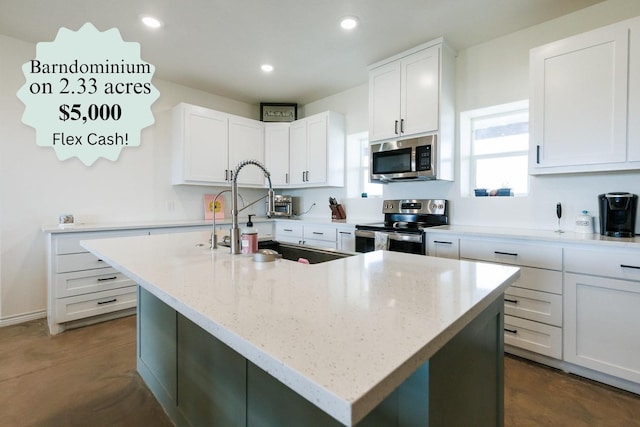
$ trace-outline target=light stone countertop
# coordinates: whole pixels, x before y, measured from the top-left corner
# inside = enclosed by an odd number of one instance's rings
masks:
[[[44,232],[53,234],[80,232],[105,231],[154,228],[192,227],[207,226],[212,226],[212,220],[157,220],[155,221],[137,221],[104,223],[78,223],[62,227],[56,224],[43,225],[40,229]],[[273,219],[265,217],[253,217],[252,222],[271,222]],[[216,220],[216,225],[231,224],[231,218],[226,218],[221,220]],[[238,221],[242,224],[247,222],[247,216],[240,216]]]
[[[564,244],[587,244],[593,247],[606,247],[611,248],[615,247],[624,248],[640,249],[640,236],[628,238],[619,238],[604,236],[598,233],[588,234],[565,230],[562,234],[551,230],[523,229],[517,228],[472,226],[456,225],[448,225],[428,228],[426,230],[427,234],[454,234],[487,238],[510,238],[521,239],[540,242],[550,242]]]
[[[148,291],[345,425],[355,424],[361,419],[493,301],[519,276],[518,268],[383,251],[371,252],[320,264],[310,265],[280,259],[270,263],[255,263],[251,256],[231,255],[228,248],[212,250],[197,245],[208,240],[208,232],[190,232],[82,241],[84,247],[133,279]]]

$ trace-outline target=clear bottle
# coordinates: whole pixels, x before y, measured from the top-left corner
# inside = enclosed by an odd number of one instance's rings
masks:
[[[251,217],[256,215],[248,215],[248,221],[246,224],[246,228],[243,229],[241,235],[241,254],[252,254],[258,251],[258,234],[257,229],[253,227],[253,222],[251,221]]]

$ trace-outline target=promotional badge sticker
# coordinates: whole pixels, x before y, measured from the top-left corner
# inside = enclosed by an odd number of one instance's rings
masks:
[[[151,107],[160,94],[151,82],[155,70],[152,65],[141,60],[139,43],[124,42],[116,28],[101,32],[88,22],[76,32],[61,27],[54,42],[39,42],[36,48],[36,57],[22,66],[26,81],[17,94],[26,107],[21,121],[36,129],[36,143],[41,146],[52,147],[61,161],[75,156],[89,167],[100,157],[115,161],[124,147],[139,146],[141,129],[155,123]]]

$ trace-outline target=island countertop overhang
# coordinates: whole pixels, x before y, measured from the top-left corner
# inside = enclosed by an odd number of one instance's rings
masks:
[[[307,265],[284,260],[268,263],[256,263],[249,257],[229,254],[226,248],[211,251],[206,244],[208,233],[194,232],[88,241],[83,243],[89,250],[129,276],[161,300],[335,418],[346,425],[357,422],[503,292],[519,276],[518,268],[380,251],[315,265]]]

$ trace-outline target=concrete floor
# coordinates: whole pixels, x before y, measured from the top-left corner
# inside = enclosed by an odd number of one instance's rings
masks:
[[[135,315],[81,329],[71,330],[54,337],[49,336],[44,319],[0,329],[0,427],[24,426],[70,427],[77,426],[151,426],[155,427],[172,426],[171,422],[135,371]],[[505,426],[626,426],[640,426],[640,396],[605,386],[513,357],[505,357]]]

